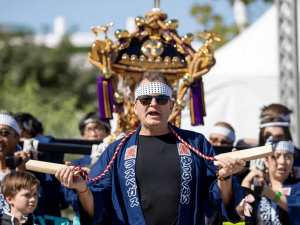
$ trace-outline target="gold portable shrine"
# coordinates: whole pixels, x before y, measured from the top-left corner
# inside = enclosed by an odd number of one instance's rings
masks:
[[[204,102],[202,76],[207,73],[215,65],[214,52],[212,45],[212,41],[220,41],[220,38],[207,31],[201,36],[206,38],[206,44],[196,52],[192,49],[190,45],[194,38],[193,34],[189,33],[179,37],[176,30],[180,24],[176,19],[167,20],[167,14],[160,11],[159,4],[157,9],[155,0],[155,7],[152,12],[145,13],[145,18],[139,16],[135,18],[136,30],[131,33],[125,30],[119,29],[115,31],[115,35],[118,40],[114,45],[107,37],[106,33],[114,23],[91,28],[96,36],[96,40],[92,45],[91,50],[88,54],[88,59],[91,64],[99,69],[101,73],[97,82],[98,90],[99,107],[100,117],[106,119],[112,119],[112,112],[118,112],[117,125],[117,131],[127,133],[137,128],[139,124],[139,119],[134,113],[133,109],[134,105],[134,89],[137,81],[145,71],[159,71],[165,74],[173,86],[173,97],[175,98],[176,106],[168,121],[176,126],[180,127],[180,112],[187,105],[183,99],[189,88],[189,97],[192,125],[196,125],[203,124],[203,117],[206,116]],[[97,34],[102,31],[105,32],[105,40],[98,40]],[[182,79],[182,83],[178,81]]]

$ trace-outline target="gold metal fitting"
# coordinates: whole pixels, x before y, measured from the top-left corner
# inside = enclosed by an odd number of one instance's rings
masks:
[[[129,61],[129,57],[130,58],[128,54],[124,53],[122,56],[122,60],[124,60]]]
[[[123,103],[124,102],[124,98],[123,94],[119,92],[115,92],[114,95],[113,99],[114,97],[114,102],[117,104]]]
[[[180,110],[184,109],[186,105],[186,102],[183,100],[177,99],[176,102],[176,108]]]
[[[132,62],[136,62],[138,59],[138,57],[134,54],[133,54],[130,59]]]
[[[175,20],[170,20],[165,24],[168,29],[171,30],[176,30],[174,29],[178,28],[179,24],[178,20],[174,19]]]
[[[120,40],[121,39],[123,38],[127,38],[129,34],[130,33],[126,30],[123,30],[119,29],[115,31],[115,37]]]
[[[146,58],[144,55],[141,55],[139,59],[139,61],[143,63],[146,62],[147,59]]]
[[[106,79],[110,79],[112,75],[111,70],[107,68],[103,68],[102,72],[102,76]]]
[[[145,19],[142,17],[141,16],[137,16],[135,19],[135,24],[140,27],[144,25],[145,23]]]
[[[188,33],[184,35],[181,39],[185,45],[186,44],[189,45],[194,39],[194,35],[192,33]]]
[[[186,73],[183,77],[183,81],[187,83],[188,84],[192,84],[194,82],[194,78],[190,75],[188,74],[190,73]]]

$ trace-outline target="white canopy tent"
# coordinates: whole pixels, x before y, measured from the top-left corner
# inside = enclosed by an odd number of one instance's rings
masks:
[[[215,55],[216,61],[216,65],[212,68],[210,72],[203,77],[206,108],[207,115],[204,120],[205,126],[191,126],[190,119],[189,110],[186,106],[182,113],[181,127],[184,129],[193,130],[202,133],[208,138],[210,131],[216,122],[222,121],[227,122],[233,126],[236,132],[237,139],[246,138],[258,138],[259,131],[258,127],[260,122],[259,118],[261,108],[272,103],[279,103],[279,78],[278,53],[277,14],[276,7],[274,4],[270,9],[261,16],[256,22],[246,29],[239,35],[224,46],[216,51]]]

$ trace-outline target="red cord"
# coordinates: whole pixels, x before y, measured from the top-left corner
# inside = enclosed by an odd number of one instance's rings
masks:
[[[125,141],[127,139],[134,133],[137,131],[135,130],[130,133],[124,138],[123,139],[118,146],[113,156],[113,157],[105,170],[102,174],[97,177],[92,179],[88,177],[86,173],[85,174],[83,170],[81,170],[81,166],[77,166],[74,170],[74,172],[75,172],[79,170],[82,175],[89,181],[96,181],[103,177],[107,172],[113,163],[118,153],[120,148]],[[209,157],[204,155],[186,142],[177,134],[171,126],[170,124],[169,127],[175,136],[186,146],[192,150],[203,158],[209,160],[217,161],[219,160],[213,157]],[[80,191],[79,193],[81,193]],[[83,191],[82,193],[84,193]]]

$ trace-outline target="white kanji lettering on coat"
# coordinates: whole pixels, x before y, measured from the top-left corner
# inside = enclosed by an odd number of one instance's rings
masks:
[[[192,159],[189,157],[183,156],[182,158],[181,156],[182,168],[183,166],[182,179],[183,179],[181,193],[181,199],[180,197],[181,204],[188,204],[190,200],[191,191],[190,190],[189,183],[192,179],[191,168]]]
[[[131,205],[131,207],[138,206],[139,205],[139,201],[138,201],[137,197],[133,197],[135,198],[130,199]]]
[[[125,167],[126,169],[130,168],[135,165],[135,160],[133,159],[129,159],[131,160],[126,160],[125,163]]]
[[[137,186],[135,185],[131,187],[130,187],[128,191],[127,192],[129,197],[137,196],[136,195],[136,190]]]
[[[137,146],[135,145],[126,149],[125,156],[125,161],[124,165],[126,169],[125,172],[125,178],[126,180],[125,185],[128,187],[127,192],[128,198],[129,196],[130,206],[133,207],[138,206],[139,204],[138,198],[136,197],[137,193],[137,186],[135,176],[134,168],[133,168],[135,164],[135,160],[137,153]]]

